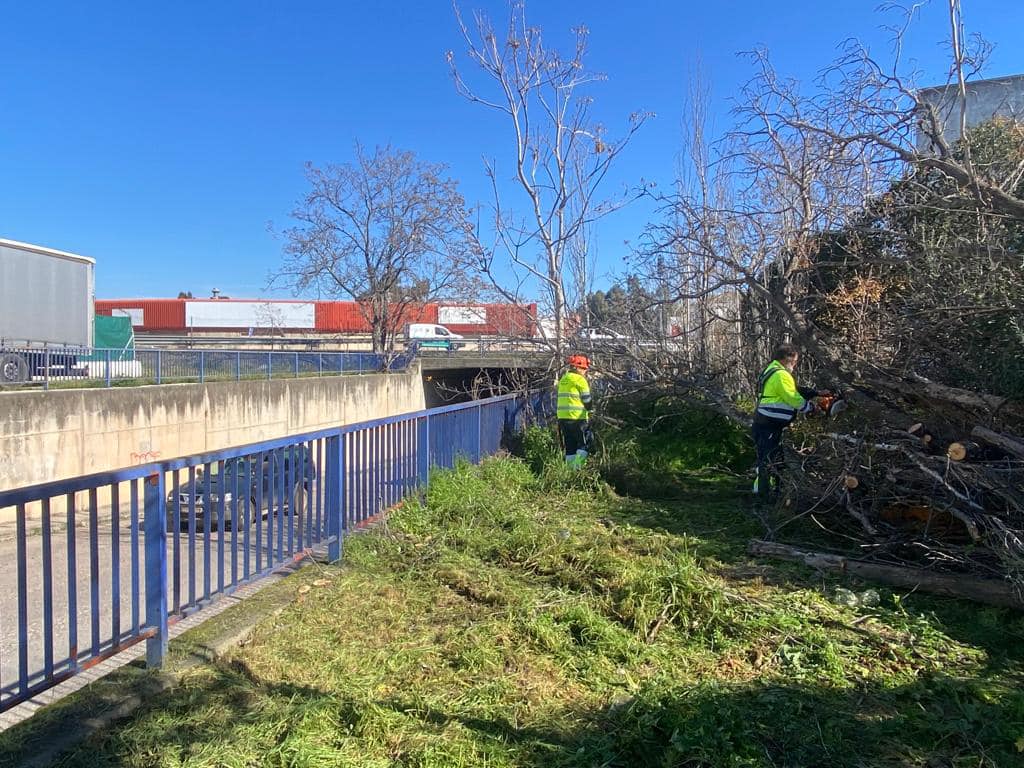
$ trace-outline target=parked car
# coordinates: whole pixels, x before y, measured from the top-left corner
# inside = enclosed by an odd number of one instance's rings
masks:
[[[405,333],[407,344],[417,343],[420,348],[436,348],[454,351],[464,347],[463,336],[452,332],[442,325],[427,323],[414,323],[406,326]]]
[[[317,468],[310,451],[304,444],[263,453],[227,460],[211,465],[211,473],[205,473],[202,467],[197,469],[194,480],[181,483],[177,489],[177,499],[180,504],[180,522],[182,531],[188,529],[190,504],[194,503],[197,531],[204,528],[208,501],[210,506],[211,528],[218,529],[220,504],[223,500],[225,528],[229,528],[235,503],[234,494],[238,488],[237,516],[239,527],[245,527],[253,518],[253,513],[258,507],[264,519],[272,508],[278,515],[294,514],[304,515],[311,485],[317,480]],[[168,491],[167,506],[168,530],[174,530],[175,487]]]
[[[584,327],[577,330],[575,336],[575,343],[580,349],[598,352],[623,353],[627,351],[631,342],[630,338],[622,334],[604,327]]]
[[[587,341],[612,341],[623,342],[628,341],[628,337],[607,328],[595,327],[582,327],[577,330],[576,334],[577,338]]]

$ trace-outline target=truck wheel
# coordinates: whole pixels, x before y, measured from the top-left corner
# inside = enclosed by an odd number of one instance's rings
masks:
[[[28,378],[28,366],[24,358],[16,354],[9,353],[0,355],[0,384],[13,384],[25,382]]]

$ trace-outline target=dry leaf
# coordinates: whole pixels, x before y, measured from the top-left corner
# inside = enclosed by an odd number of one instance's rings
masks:
[[[317,580],[313,582],[313,586],[322,587],[326,586],[331,583],[330,579],[323,578]]]
[[[303,585],[299,587],[298,592],[301,596],[307,593],[311,590],[311,587],[308,585]]]

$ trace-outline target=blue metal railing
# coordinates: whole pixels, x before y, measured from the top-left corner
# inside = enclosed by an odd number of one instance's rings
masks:
[[[145,639],[147,663],[160,667],[166,651],[169,624],[285,564],[323,549],[329,561],[339,560],[344,532],[365,524],[424,484],[432,467],[451,467],[460,456],[474,462],[499,450],[505,437],[541,414],[550,414],[550,398],[537,394],[527,397],[507,395],[88,476],[0,492],[0,515],[15,517],[14,542],[3,543],[16,568],[16,588],[0,592],[0,712]]]
[[[415,354],[388,355],[369,352],[278,351],[204,349],[105,349],[58,347],[19,348],[3,347],[2,354],[16,356],[22,363],[4,366],[9,375],[0,384],[40,383],[46,388],[57,382],[83,382],[98,386],[112,386],[117,382],[132,381],[146,383],[201,382],[220,380],[240,380],[343,375],[405,369]]]

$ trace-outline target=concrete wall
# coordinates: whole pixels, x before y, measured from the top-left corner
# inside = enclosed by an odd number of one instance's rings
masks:
[[[373,419],[423,409],[425,396],[418,369],[408,374],[369,375],[264,381],[223,382],[106,389],[57,390],[46,392],[13,392],[0,394],[0,490],[105,471]]]
[[[972,128],[997,116],[1008,118],[1020,122],[1024,117],[1024,74],[966,82],[967,108],[967,127]],[[920,99],[934,106],[942,123],[944,140],[952,146],[960,137],[960,112],[962,103],[958,86],[950,85],[923,89],[918,94]],[[925,136],[919,135],[917,141],[919,150],[929,150],[928,141]]]

